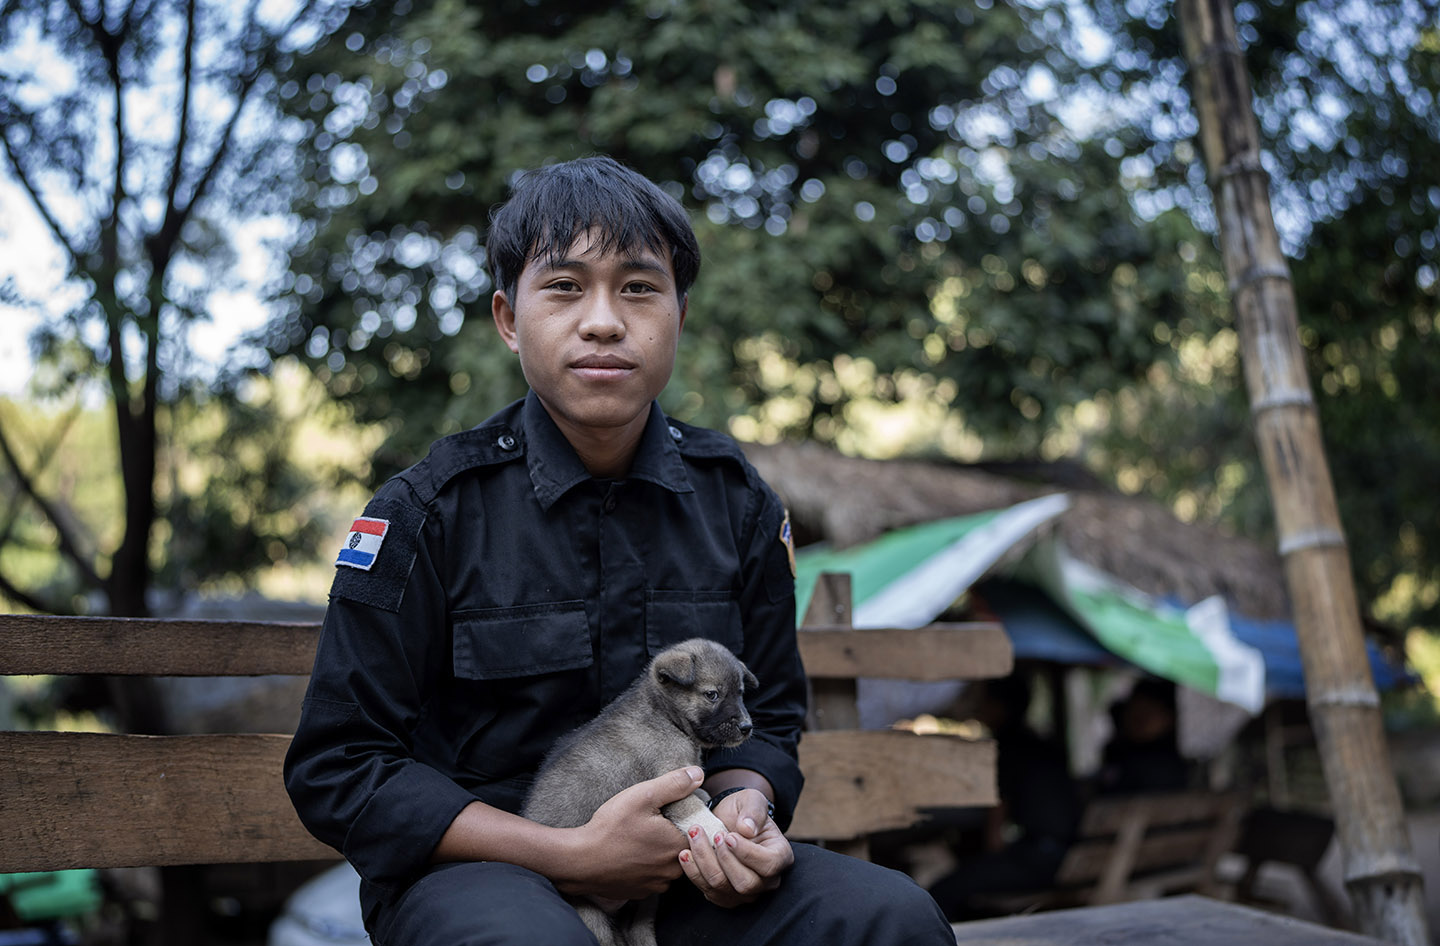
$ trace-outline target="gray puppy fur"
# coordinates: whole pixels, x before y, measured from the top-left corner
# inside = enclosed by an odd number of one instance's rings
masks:
[[[556,827],[576,827],[587,823],[600,806],[624,789],[682,767],[700,765],[704,750],[741,744],[753,728],[742,695],[758,686],[755,676],[727,648],[701,637],[671,646],[656,656],[632,685],[589,722],[558,741],[544,759],[521,813],[525,818]],[[585,898],[570,898],[583,920],[602,946],[654,946],[654,900],[652,896],[621,917],[622,902]],[[707,795],[702,790],[664,807],[663,812],[684,833],[697,824],[711,840],[728,829],[706,808]]]

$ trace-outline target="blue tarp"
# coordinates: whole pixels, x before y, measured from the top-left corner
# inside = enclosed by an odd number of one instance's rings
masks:
[[[1108,650],[1036,586],[1008,579],[992,579],[981,582],[973,591],[994,612],[1011,639],[1016,659],[1029,659],[1101,667],[1131,666],[1126,660]],[[1303,699],[1305,691],[1298,637],[1293,623],[1285,620],[1259,620],[1230,612],[1230,626],[1237,639],[1259,650],[1265,662],[1266,697],[1270,699]],[[1383,691],[1413,682],[1413,675],[1387,658],[1373,642],[1366,642],[1376,688]]]
[[[978,584],[973,591],[996,616],[1010,637],[1015,658],[1094,666],[1130,666],[1127,662],[1105,648],[1041,590],[1031,585],[1006,579],[991,579]]]
[[[1261,651],[1265,661],[1267,695],[1271,698],[1303,699],[1305,691],[1298,635],[1293,623],[1283,620],[1259,620],[1232,613],[1230,619],[1232,630],[1237,638]],[[1373,642],[1367,641],[1366,646],[1376,688],[1382,691],[1409,684],[1415,679],[1404,667],[1394,665]]]

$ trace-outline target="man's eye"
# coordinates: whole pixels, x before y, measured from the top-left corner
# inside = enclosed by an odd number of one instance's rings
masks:
[[[636,294],[642,294],[656,291],[653,287],[647,284],[638,282],[628,284],[624,291]]]
[[[549,284],[548,288],[560,291],[575,291],[579,289],[578,284],[570,280],[559,280]]]

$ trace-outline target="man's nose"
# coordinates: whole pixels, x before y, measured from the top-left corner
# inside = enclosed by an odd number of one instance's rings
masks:
[[[623,338],[625,334],[625,323],[614,300],[604,295],[596,294],[586,307],[578,327],[581,337],[600,339],[616,339]]]

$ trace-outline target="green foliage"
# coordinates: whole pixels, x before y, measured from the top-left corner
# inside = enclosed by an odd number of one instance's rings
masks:
[[[32,308],[44,316],[31,344],[38,363],[36,394],[70,404],[97,397],[108,400],[114,425],[112,469],[118,473],[122,502],[101,522],[88,521],[72,507],[77,499],[42,484],[47,459],[64,445],[44,432],[22,443],[0,418],[0,467],[25,501],[10,512],[24,544],[27,516],[42,521],[63,564],[46,578],[18,578],[6,571],[8,558],[0,555],[0,590],[16,603],[39,610],[99,609],[126,615],[144,614],[156,564],[157,458],[167,447],[161,416],[203,391],[187,340],[191,327],[211,317],[217,293],[242,287],[234,236],[241,223],[289,209],[289,126],[276,120],[274,69],[292,47],[323,31],[334,7],[310,3],[275,17],[257,4],[242,14],[225,3],[142,2],[93,4],[16,0],[0,7],[0,102],[0,169],[32,205],[37,221],[62,261],[63,284],[28,298],[13,281],[5,285],[3,303]]]
[[[397,418],[388,463],[410,462],[434,436],[475,422],[523,388],[512,360],[490,335],[483,245],[486,216],[517,169],[594,152],[609,153],[669,187],[694,213],[706,260],[692,296],[679,371],[665,404],[681,417],[718,427],[748,418],[755,435],[841,438],[855,423],[857,402],[897,402],[916,388],[1000,452],[1033,451],[1058,424],[1061,412],[1096,390],[1131,385],[1174,352],[1151,341],[1153,325],[1182,321],[1176,240],[1133,211],[1108,136],[1079,135],[1059,119],[1059,94],[1084,78],[1058,44],[1066,25],[1056,11],[992,2],[708,3],[547,4],[434,2],[359,10],[313,55],[300,59],[281,95],[309,128],[307,211],[316,221],[294,258],[294,307],[276,320],[268,340],[274,352],[304,352],[333,391],[370,419]],[[825,380],[852,361],[874,370],[873,384],[775,388],[757,363],[758,352]]]
[[[328,561],[317,566],[315,555],[341,536],[368,496],[369,458],[384,436],[380,429],[366,429],[290,359],[276,364],[273,377],[247,381],[235,397],[181,401],[162,412],[162,424],[169,432],[159,456],[158,519],[149,554],[156,587],[163,593],[261,588],[281,596],[317,598],[326,586]],[[0,401],[0,421],[22,447],[17,458],[22,467],[36,472],[34,486],[81,541],[80,553],[98,557],[121,541],[124,499],[113,419],[107,410],[80,405],[64,411],[50,404]],[[0,521],[0,573],[57,612],[88,613],[100,606],[72,558],[57,551],[56,526],[32,501],[9,503]],[[19,499],[23,495],[13,472],[0,469],[0,490]],[[24,603],[0,590],[0,610],[19,610]]]
[[[14,438],[17,460],[32,473],[34,487],[65,512],[67,524],[85,522],[89,527],[80,551],[84,555],[119,543],[121,535],[122,484],[116,472],[118,461],[113,423],[104,413],[0,400],[0,426]],[[71,562],[57,552],[57,526],[28,499],[10,464],[0,465],[0,493],[13,498],[0,512],[0,576],[60,610],[84,612],[87,588],[84,577]],[[6,610],[17,610],[20,603],[0,590],[0,605]]]
[[[161,502],[164,516],[154,554],[160,587],[184,589],[226,587],[238,579],[247,584],[278,569],[307,568],[346,532],[350,521],[363,506],[368,490],[358,484],[370,478],[369,451],[379,443],[380,433],[356,424],[350,411],[332,401],[314,379],[288,359],[277,366],[273,378],[251,378],[234,397],[175,406],[169,420],[176,437],[162,458]],[[311,598],[328,585],[328,560],[310,587]]]
[[[1440,517],[1435,514],[1434,470],[1440,462],[1440,414],[1434,410],[1440,349],[1440,124],[1435,107],[1440,86],[1440,5],[1433,0],[1402,0],[1360,5],[1324,0],[1293,4],[1269,0],[1236,4],[1237,22],[1254,87],[1276,220],[1289,252],[1304,345],[1361,599],[1374,616],[1403,628],[1440,625]],[[1265,483],[1254,457],[1239,363],[1232,362],[1145,392],[1138,422],[1105,438],[1111,464],[1148,467],[1144,488],[1256,536],[1270,532]],[[1119,4],[1093,3],[1096,21],[1115,30],[1117,84],[1141,90],[1183,67],[1169,3]],[[1181,148],[1193,130],[1160,114],[1145,130],[1149,156]],[[1200,224],[1212,226],[1197,176],[1188,184]],[[1149,99],[1175,98],[1181,111],[1188,108],[1182,88],[1170,93],[1144,92]]]

